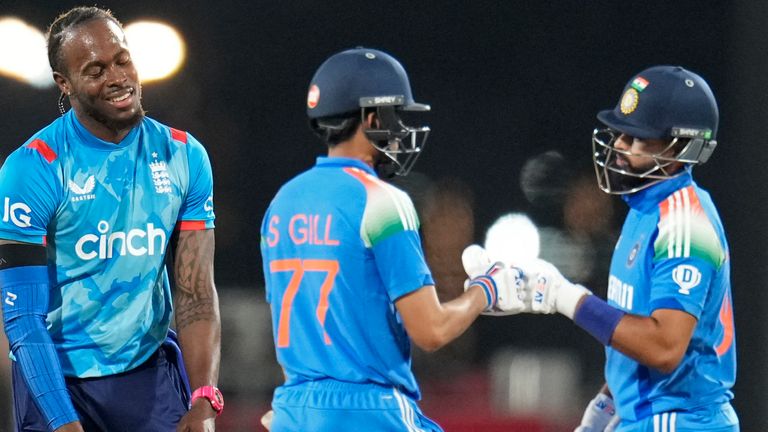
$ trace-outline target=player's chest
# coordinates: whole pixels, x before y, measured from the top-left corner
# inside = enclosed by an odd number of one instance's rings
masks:
[[[186,188],[187,171],[177,163],[167,151],[144,149],[124,149],[123,151],[107,152],[85,152],[73,154],[64,166],[62,184],[62,199],[59,205],[60,216],[75,215],[81,217],[97,214],[109,215],[115,213],[131,214],[136,217],[153,213],[164,213],[175,218]]]
[[[651,283],[651,275],[654,251],[653,241],[656,230],[656,218],[647,215],[643,216],[630,214],[625,223],[613,254],[608,285],[608,300],[614,305],[636,313],[641,312],[646,307]]]

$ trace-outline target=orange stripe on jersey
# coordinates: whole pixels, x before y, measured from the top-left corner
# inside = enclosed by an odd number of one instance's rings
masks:
[[[181,142],[185,144],[188,142],[187,133],[187,132],[172,128],[170,128],[171,134],[172,139]]]
[[[176,226],[176,230],[179,231],[206,230],[206,221],[180,221],[180,223]]]
[[[720,321],[724,328],[723,338],[719,345],[715,349],[718,356],[721,356],[729,350],[732,345],[734,337],[733,311],[730,296],[726,293],[723,300],[719,315]]]
[[[52,163],[57,157],[57,154],[49,147],[47,143],[46,143],[40,139],[36,139],[29,143],[26,147],[37,150],[46,160],[48,163]]]
[[[347,167],[342,170],[351,175],[363,183],[366,187],[371,186],[379,186],[375,179],[375,177],[369,175],[369,174],[358,168],[353,168]]]

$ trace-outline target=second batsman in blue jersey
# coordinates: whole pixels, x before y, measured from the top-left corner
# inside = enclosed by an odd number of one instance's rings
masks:
[[[0,199],[3,203],[0,224],[0,285],[2,289],[4,326],[12,350],[15,420],[18,431],[214,431],[214,420],[224,403],[217,389],[220,329],[217,297],[213,281],[214,223],[212,169],[205,149],[192,135],[145,117],[141,104],[141,88],[122,27],[110,12],[96,7],[77,7],[60,16],[49,28],[48,51],[54,79],[62,94],[59,105],[63,115],[34,135],[7,158],[0,172]],[[172,257],[174,267],[175,299],[172,295],[165,265]],[[66,112],[63,103],[68,97],[72,109]],[[168,328],[174,319],[178,336]]]
[[[554,267],[541,261],[529,269],[530,279],[528,285],[533,312],[563,313],[606,346],[605,387],[589,404],[577,432],[607,431],[628,432],[688,432],[701,431],[738,432],[739,421],[730,403],[736,376],[736,352],[730,276],[730,255],[723,225],[710,195],[693,180],[693,167],[705,163],[714,152],[720,112],[708,83],[698,75],[679,66],[655,66],[630,78],[615,109],[599,112],[598,119],[607,127],[593,132],[593,152],[598,184],[604,192],[621,195],[629,208],[610,266],[607,302],[564,279]]]

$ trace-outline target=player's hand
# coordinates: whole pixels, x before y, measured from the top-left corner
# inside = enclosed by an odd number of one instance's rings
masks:
[[[553,314],[558,311],[572,319],[579,301],[584,296],[592,293],[584,287],[572,283],[565,278],[553,264],[543,260],[539,259],[522,268],[526,278],[525,290],[527,299],[531,302],[531,310],[535,313]]]
[[[212,408],[209,402],[203,398],[198,398],[193,404],[191,409],[183,416],[176,429],[177,432],[215,432],[215,423],[216,413]]]
[[[508,315],[515,314],[529,310],[529,306],[525,302],[525,281],[523,273],[520,269],[506,266],[500,262],[491,263],[486,251],[478,245],[471,245],[464,250],[462,257],[462,261],[465,271],[469,277],[464,284],[465,291],[474,286],[480,286],[484,291],[489,301],[483,315]]]
[[[613,432],[615,428],[618,424],[620,419],[616,414],[614,403],[611,397],[603,393],[598,393],[596,397],[591,400],[584,413],[580,424],[573,432]]]
[[[261,423],[267,431],[271,431],[271,426],[274,414],[273,410],[270,410],[264,414],[261,418],[260,421]]]

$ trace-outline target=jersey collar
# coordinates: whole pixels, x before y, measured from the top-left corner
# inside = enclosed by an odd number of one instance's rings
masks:
[[[356,167],[370,174],[378,177],[375,171],[368,165],[359,159],[339,157],[335,157],[319,156],[316,161],[316,166],[321,167],[333,167],[337,168],[350,167]]]
[[[85,128],[79,120],[73,110],[69,110],[65,116],[65,122],[74,133],[78,139],[79,143],[96,149],[112,151],[125,148],[136,142],[139,134],[139,131],[144,120],[135,127],[127,134],[125,138],[118,143],[113,143],[102,140],[98,138]]]
[[[632,194],[626,195],[622,197],[628,204],[632,208],[641,211],[647,211],[652,209],[674,192],[690,185],[695,184],[692,177],[691,167],[687,167],[685,171],[678,176],[667,180],[662,181],[652,186]]]

